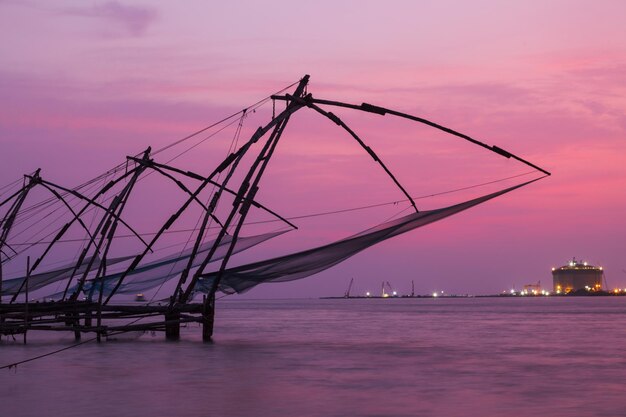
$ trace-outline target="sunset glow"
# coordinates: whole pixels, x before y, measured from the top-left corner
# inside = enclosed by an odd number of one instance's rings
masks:
[[[185,7],[162,1],[136,3],[65,1],[4,1],[0,1],[0,161],[0,186],[40,167],[44,175],[70,187],[95,176],[148,147],[159,148],[247,106],[310,73],[309,91],[316,97],[355,103],[372,103],[427,118],[514,153],[552,172],[552,176],[467,212],[376,246],[317,276],[286,284],[259,286],[246,297],[307,297],[343,293],[351,276],[355,278],[354,292],[376,291],[384,279],[405,295],[414,279],[416,294],[443,288],[446,293],[494,293],[540,280],[550,281],[550,268],[576,256],[603,267],[611,288],[626,287],[626,243],[626,37],[624,31],[625,2],[606,1],[595,7],[584,1],[518,2],[378,1],[312,2],[294,15],[291,2],[283,1],[270,12],[263,2],[191,2]],[[372,161],[342,130],[307,110],[295,115],[262,184],[258,199],[282,214],[292,216],[401,200],[403,196]],[[390,118],[329,109],[350,123],[387,164],[413,196],[422,196],[529,172],[528,167],[423,127]],[[394,210],[343,215],[313,222],[300,220],[307,234],[282,237],[260,252],[271,256],[328,242],[373,226],[406,207]],[[223,155],[233,134],[231,129],[213,143],[203,144],[176,162],[187,168],[206,173],[215,154]],[[435,199],[418,200],[419,208],[432,208],[489,192],[488,188]],[[271,102],[243,127],[242,136],[249,135],[271,114]]]

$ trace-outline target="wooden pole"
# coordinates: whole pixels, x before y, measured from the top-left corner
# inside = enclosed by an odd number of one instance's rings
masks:
[[[215,294],[213,291],[208,297],[204,294],[203,300],[202,323],[202,337],[204,342],[211,342],[212,338],[214,325],[215,307]]]
[[[180,311],[174,310],[169,311],[164,314],[165,321],[165,326],[166,340],[172,341],[176,341],[180,339]]]
[[[198,280],[219,246],[220,246],[230,224],[237,212],[241,213],[240,224],[245,219],[247,210],[250,206],[257,190],[256,185],[257,179],[250,189],[250,181],[262,160],[265,166],[271,155],[274,147],[288,120],[293,113],[304,106],[299,104],[290,104],[281,114],[263,127],[259,127],[248,142],[227,158],[221,165],[231,166],[226,178],[217,192],[213,194],[214,201],[210,204],[216,204],[226,185],[227,179],[230,179],[238,165],[244,152],[268,132],[273,129],[269,139],[265,143],[259,155],[252,165],[242,182],[233,203],[233,209],[222,227],[211,248],[201,264],[197,269],[186,289],[183,292],[183,285],[186,281],[191,265],[204,232],[204,222],[197,236],[196,242],[187,267],[182,273],[175,290],[172,302],[186,303],[192,294]],[[304,75],[294,93],[294,96],[300,97],[308,82],[309,76]],[[236,232],[230,243],[229,252],[234,248],[237,239]],[[259,178],[262,174],[262,170],[256,174]],[[211,290],[215,293],[216,283]],[[230,255],[226,254],[226,262]],[[222,260],[222,265],[226,264]]]
[[[72,324],[75,330],[74,329],[75,340],[78,341],[81,339],[81,333],[79,329],[80,327],[80,321],[79,317],[81,316],[79,314],[76,310],[72,315]]]
[[[180,340],[180,310],[173,306],[170,300],[170,308],[164,313],[165,327],[166,340],[175,341]],[[175,296],[171,296],[172,299]]]
[[[231,240],[226,253],[222,259],[219,269],[212,283],[209,293],[214,295],[218,290],[220,279],[233,252],[240,232],[252,202],[258,190],[258,185],[271,157],[275,150],[279,140],[292,114],[304,106],[305,104],[291,102],[282,113],[263,128],[259,128],[256,132],[268,132],[272,127],[273,130],[242,182],[233,204],[233,208],[218,235],[213,246],[195,273],[190,283],[180,299],[181,302],[186,302],[192,293],[197,282],[216,250],[236,214],[240,215],[234,231],[231,235]],[[294,97],[299,98],[305,91],[310,75],[304,75],[294,93]],[[258,138],[262,137],[265,133],[261,133]]]
[[[100,330],[102,322],[102,299],[103,285],[100,286],[100,291],[98,304],[97,317],[97,329],[96,333],[97,341],[99,344],[101,341],[101,332]],[[104,279],[102,279],[103,283]]]
[[[3,271],[2,262],[3,264],[2,253],[3,253],[1,249],[2,249],[2,242],[0,242],[0,306],[2,303],[2,287]],[[0,325],[3,320],[2,316],[1,318],[0,316]]]
[[[27,267],[25,281],[25,311],[24,320],[25,324],[23,338],[23,343],[26,344],[27,342],[27,335],[29,315],[28,307],[29,299],[29,288],[30,266],[30,256],[27,256]]]

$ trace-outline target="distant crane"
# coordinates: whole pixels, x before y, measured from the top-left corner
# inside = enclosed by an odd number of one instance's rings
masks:
[[[397,296],[397,292],[393,290],[393,289],[391,285],[388,281],[383,281],[382,284],[382,297],[384,298],[392,296]]]
[[[414,280],[410,281],[412,282],[411,291],[411,297],[414,297],[415,296],[414,289]]]
[[[350,293],[354,280],[353,276],[350,281],[349,285],[344,295],[344,298],[350,298]]]
[[[535,295],[541,292],[541,282],[540,280],[535,284],[527,284],[523,286],[523,290],[525,293],[529,293]]]

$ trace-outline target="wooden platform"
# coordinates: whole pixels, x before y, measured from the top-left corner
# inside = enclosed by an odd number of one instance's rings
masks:
[[[76,339],[80,339],[82,333],[94,333],[98,338],[120,333],[134,331],[164,331],[167,339],[176,340],[180,335],[180,324],[194,322],[203,324],[203,340],[208,340],[212,337],[214,309],[209,303],[190,303],[170,305],[144,305],[132,304],[102,305],[98,303],[85,301],[65,301],[61,302],[47,302],[0,304],[0,335],[24,335],[32,331],[67,331],[74,332]]]

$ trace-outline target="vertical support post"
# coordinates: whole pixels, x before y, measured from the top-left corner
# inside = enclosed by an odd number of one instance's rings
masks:
[[[30,255],[27,258],[27,267],[25,281],[25,311],[24,320],[25,324],[23,338],[23,343],[26,344],[27,342],[27,332],[29,325],[29,312],[28,308],[29,298],[29,288],[30,266]]]
[[[273,126],[273,131],[242,182],[231,211],[211,250],[198,268],[186,290],[181,297],[181,301],[185,302],[191,295],[199,277],[200,277],[214,253],[235,215],[239,212],[240,216],[234,231],[231,235],[231,241],[221,262],[220,267],[213,282],[209,293],[214,295],[218,291],[220,281],[235,247],[240,232],[252,202],[258,190],[258,185],[265,170],[291,115],[304,105],[297,103],[290,103],[281,115],[281,119],[275,118],[265,127],[266,131]],[[300,97],[304,92],[310,76],[304,75],[294,93],[294,97]]]
[[[110,248],[122,213],[128,200],[131,191],[135,185],[139,177],[146,168],[143,166],[137,168],[128,183],[118,195],[114,197],[109,207],[110,211],[109,215],[103,217],[94,234],[101,233],[102,236],[95,249],[94,255],[90,261],[70,299],[75,301],[82,290],[97,254],[100,250],[105,239],[107,242],[102,253],[102,258],[95,278],[102,277],[101,289],[102,288],[104,276],[101,271],[106,267],[107,254]],[[148,147],[144,152],[142,159],[147,161],[152,147]],[[116,286],[106,300],[104,304],[108,302],[120,285],[122,277]],[[102,303],[102,289],[99,297],[99,303]],[[94,285],[98,281],[94,279]]]
[[[79,314],[77,310],[77,305],[75,304],[79,301],[73,301],[71,306],[69,305],[64,315],[64,321],[66,326],[74,328],[74,332],[75,340],[78,341],[81,339],[81,333],[79,329],[80,325],[79,318]]]
[[[171,308],[166,311],[164,315],[165,322],[165,326],[166,340],[175,341],[180,340],[180,311]]]
[[[0,308],[2,305],[2,276],[3,278],[2,271],[2,252],[0,249]],[[0,313],[0,328],[2,328],[4,323],[4,315]],[[2,337],[0,333],[0,341]]]
[[[97,342],[100,343],[101,341],[102,311],[102,303],[104,288],[104,280],[106,276],[106,264],[107,260],[106,256],[106,252],[102,259],[101,264],[101,268],[102,272],[101,276],[98,301],[97,322]],[[96,281],[94,281],[93,286],[96,287]]]
[[[2,303],[2,287],[3,273],[3,269],[2,265],[3,261],[2,256],[2,242],[0,242],[0,306]],[[4,321],[4,317],[0,317],[0,324]]]
[[[88,309],[85,314],[84,322],[84,326],[87,327],[91,327],[92,325],[92,313],[91,309]]]
[[[75,311],[72,316],[72,323],[74,328],[75,328],[74,332],[75,340],[80,342],[81,338],[80,325],[79,313],[75,308]]]
[[[202,337],[204,342],[211,342],[213,333],[215,312],[215,292],[211,292],[211,293],[207,298],[206,294],[203,298],[202,325]]]
[[[218,248],[236,214],[240,212],[240,219],[231,240],[227,253],[223,258],[219,272],[210,292],[216,293],[220,277],[228,261],[238,237],[238,232],[247,214],[249,208],[258,190],[258,183],[290,116],[304,105],[299,104],[289,104],[283,112],[264,127],[259,128],[248,143],[238,150],[238,155],[245,147],[246,151],[251,144],[255,143],[271,129],[273,129],[272,133],[243,180],[233,203],[233,208],[223,225],[212,247],[194,274],[187,288],[183,291],[182,286],[187,277],[186,271],[181,275],[174,294],[179,295],[178,302],[185,303],[192,295],[195,285]],[[294,93],[295,98],[301,96],[308,82],[309,75],[304,75]],[[240,160],[240,157],[231,166],[228,177],[232,175]],[[222,191],[225,186],[224,181],[218,192]],[[202,237],[202,230],[197,236]],[[251,181],[256,172],[256,178]],[[219,198],[219,193],[213,196]],[[195,251],[189,261],[195,256]],[[230,163],[228,159],[223,162]],[[261,163],[261,168],[256,171]]]
[[[101,341],[101,324],[102,322],[101,318],[102,310],[102,303],[100,299],[98,303],[97,320],[97,327],[96,334],[97,342],[100,343]],[[102,287],[101,290],[102,292]]]
[[[22,187],[22,189],[15,194],[16,198],[8,212],[0,223],[2,227],[0,234],[0,250],[4,244],[5,245],[14,222],[29,192],[34,186],[39,179],[40,181],[39,175],[40,169],[37,169],[32,177],[25,176],[25,179],[29,177],[29,182]],[[2,263],[0,258],[0,289],[1,291]],[[10,303],[12,303],[19,293],[18,289]],[[0,303],[2,298],[0,294]]]

